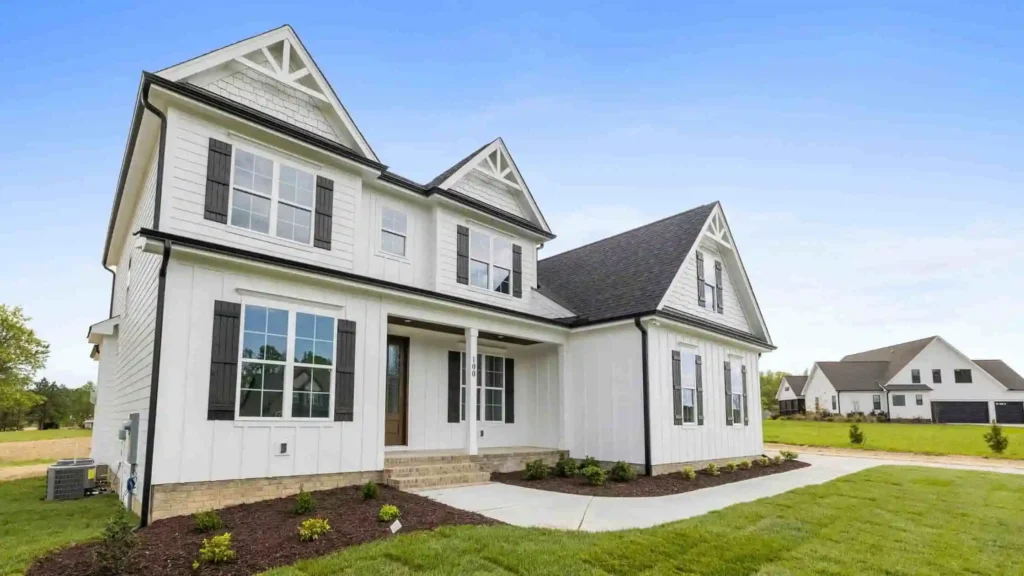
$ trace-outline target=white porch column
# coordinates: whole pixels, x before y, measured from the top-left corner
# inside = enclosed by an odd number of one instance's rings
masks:
[[[477,372],[481,367],[477,366],[478,342],[478,329],[466,327],[465,331],[466,347],[465,353],[466,357],[466,418],[467,440],[466,445],[467,455],[478,455],[477,412],[476,408],[477,402]]]
[[[558,348],[558,367],[559,383],[558,388],[559,410],[559,428],[558,449],[563,450],[570,450],[572,445],[572,413],[569,406],[570,389],[572,384],[571,379],[571,373],[569,369],[568,344],[560,344]],[[577,409],[583,408],[577,405]]]

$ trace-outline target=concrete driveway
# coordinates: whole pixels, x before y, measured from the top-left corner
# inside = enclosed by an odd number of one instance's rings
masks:
[[[742,481],[683,494],[644,498],[614,498],[565,494],[496,483],[427,491],[420,494],[450,506],[478,513],[509,524],[526,527],[544,527],[568,530],[607,531],[649,527],[701,515],[736,504],[773,496],[801,487],[824,483],[843,476],[880,465],[907,465],[912,463],[868,458],[807,455],[800,458],[812,466],[794,471]],[[986,466],[928,463],[913,463],[913,465],[1024,474],[1024,469],[1016,467]]]

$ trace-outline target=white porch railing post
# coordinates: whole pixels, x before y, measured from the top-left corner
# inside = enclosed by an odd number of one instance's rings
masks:
[[[466,406],[466,420],[467,437],[466,450],[469,455],[478,455],[477,422],[477,386],[476,386],[478,370],[483,368],[477,364],[478,344],[478,330],[474,328],[465,328],[466,346]]]

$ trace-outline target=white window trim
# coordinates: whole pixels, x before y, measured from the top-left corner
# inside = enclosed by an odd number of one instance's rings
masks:
[[[697,412],[698,412],[697,405],[698,401],[697,394],[695,358],[698,352],[697,347],[682,343],[678,343],[677,348],[680,354],[681,399],[682,413],[683,418],[682,427],[687,428],[699,428]],[[685,390],[692,389],[694,396],[694,401],[693,422],[687,422],[685,418]],[[688,356],[692,370],[693,378],[691,382],[687,382],[685,366],[686,366]]]
[[[232,229],[262,239],[270,238],[298,246],[313,248],[315,239],[316,203],[316,180],[318,172],[293,160],[285,160],[281,155],[256,146],[240,145],[237,141],[233,141],[230,162],[229,195],[227,221],[227,226]],[[231,223],[236,186],[235,181],[235,156],[238,149],[273,161],[270,202],[269,229],[266,233],[235,225]],[[313,199],[313,205],[309,210],[311,215],[310,220],[310,241],[305,243],[292,239],[277,236],[277,215],[279,202],[303,210],[307,209],[298,204],[280,199],[279,190],[280,169],[282,164],[286,165],[294,169],[312,174],[314,180]],[[244,193],[266,198],[262,193],[240,187]]]
[[[476,423],[491,426],[506,425],[505,419],[507,403],[506,375],[504,362],[509,357],[492,354],[481,353],[482,365],[477,366],[477,370],[481,375],[481,381],[477,391],[477,398],[480,405],[480,417]],[[498,390],[499,388],[486,386],[486,361],[487,357],[500,358],[503,363],[502,382],[501,390],[502,396],[501,416],[499,420],[486,420],[486,403],[484,395],[485,390]],[[467,392],[465,378],[465,350],[452,350],[460,353],[460,423],[464,423],[466,419],[463,410],[467,411],[471,408],[466,404]]]
[[[703,267],[703,277],[705,301],[703,308],[711,313],[718,314],[717,300],[717,288],[715,282],[715,264],[718,260],[712,255],[705,250],[701,250],[702,258],[701,263]],[[724,263],[723,265],[723,283],[724,281]],[[710,289],[710,299],[708,296],[708,289]]]
[[[514,239],[492,228],[482,226],[468,221],[466,226],[469,230],[469,281],[465,286],[474,291],[499,297],[511,299],[513,290],[513,261],[514,257],[511,246],[515,245]],[[485,234],[491,238],[488,265],[488,285],[490,286],[494,277],[495,260],[494,255],[494,239],[499,237],[507,241],[510,246],[510,257],[507,268],[503,266],[496,266],[509,271],[509,290],[508,294],[489,288],[485,289],[472,284],[472,261],[482,262],[473,258],[472,253],[472,234]]]
[[[376,226],[375,249],[376,255],[384,258],[398,261],[404,263],[411,263],[410,252],[410,241],[413,235],[414,225],[413,220],[408,209],[402,206],[388,202],[383,202],[378,205],[376,217],[377,226]],[[388,230],[384,227],[383,218],[385,208],[404,214],[406,218],[406,231],[403,235],[391,230]],[[394,234],[403,236],[405,239],[405,256],[399,255],[383,250],[382,234],[385,230]]]
[[[743,416],[744,411],[743,398],[743,359],[739,356],[729,355],[730,366],[732,371],[731,380],[732,387],[731,392],[732,398],[730,398],[731,403],[736,396],[740,398],[740,414],[738,420],[733,412],[733,427],[744,427]],[[749,408],[747,408],[748,416],[749,419]],[[730,403],[730,410],[732,406]]]
[[[239,325],[239,338],[235,390],[236,395],[235,410],[235,421],[246,423],[287,422],[302,423],[319,423],[332,422],[335,411],[335,384],[337,360],[336,356],[338,311],[336,308],[322,308],[280,300],[265,298],[243,297],[241,301],[241,313]],[[285,363],[270,361],[270,364],[285,366],[281,417],[244,417],[240,415],[242,368],[245,325],[244,327],[245,310],[248,305],[286,310],[288,315],[287,353]],[[321,418],[292,416],[292,399],[294,372],[294,355],[296,313],[303,313],[330,317],[333,321],[332,333],[335,348],[330,369],[330,375],[328,416]]]

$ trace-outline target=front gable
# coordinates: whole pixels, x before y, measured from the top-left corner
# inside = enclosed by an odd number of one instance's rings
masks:
[[[932,388],[932,399],[966,399],[981,398],[1005,392],[1006,388],[964,354],[940,337],[936,337],[889,380],[888,385],[902,385],[911,384],[913,370],[919,370],[921,383]],[[958,370],[971,370],[972,383],[956,383],[954,371]],[[933,370],[940,370],[941,382],[935,383],[933,379]]]

